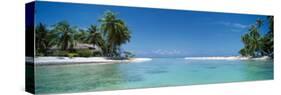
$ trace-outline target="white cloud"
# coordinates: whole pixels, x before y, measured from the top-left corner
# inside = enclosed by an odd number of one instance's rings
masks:
[[[173,50],[168,50],[159,49],[152,51],[154,54],[167,55],[174,55],[181,54],[181,51],[175,49]]]
[[[250,25],[249,25],[238,23],[228,22],[222,21],[218,23],[229,27],[235,28],[242,29],[248,28]]]
[[[133,51],[133,53],[139,56],[151,56],[155,57],[159,56],[157,57],[162,56],[167,56],[165,57],[170,56],[182,56],[188,54],[186,51],[175,49],[154,49],[152,50],[141,50]]]
[[[244,30],[250,27],[250,25],[239,23],[231,22],[221,21],[216,23],[217,24],[223,25],[227,27],[228,27],[229,30],[227,31],[234,32],[239,32],[246,31]]]
[[[234,32],[241,32],[243,30],[239,29],[232,29],[229,31]]]
[[[250,25],[245,25],[238,23],[233,23],[233,26],[239,28],[243,28],[243,29],[248,27]]]

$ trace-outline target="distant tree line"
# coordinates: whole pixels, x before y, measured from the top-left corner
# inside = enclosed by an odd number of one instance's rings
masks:
[[[116,13],[110,11],[106,11],[103,16],[102,18],[98,19],[99,25],[91,25],[86,29],[80,29],[76,27],[72,26],[66,21],[61,21],[49,27],[41,23],[36,26],[36,38],[36,55],[41,56],[47,56],[53,54],[53,52],[49,52],[51,48],[55,47],[59,48],[59,53],[62,53],[62,51],[69,53],[71,53],[75,55],[76,50],[74,47],[79,43],[93,44],[93,47],[97,47],[101,50],[92,52],[93,56],[119,57],[120,57],[121,53],[133,55],[127,51],[122,52],[121,50],[121,46],[129,42],[131,37],[131,33],[128,28],[124,21],[118,18],[117,19]],[[85,52],[88,53],[89,51]]]

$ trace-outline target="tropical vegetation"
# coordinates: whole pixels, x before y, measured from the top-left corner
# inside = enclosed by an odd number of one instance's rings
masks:
[[[102,18],[98,19],[99,25],[93,25],[95,24],[90,25],[88,29],[81,29],[71,25],[66,21],[61,21],[49,27],[46,25],[41,23],[36,26],[36,56],[50,56],[48,55],[56,56],[67,56],[71,57],[78,56],[87,57],[94,56],[117,57],[123,57],[120,55],[125,54],[124,58],[125,57],[132,57],[133,53],[126,51],[122,52],[121,46],[129,42],[131,37],[131,33],[128,28],[125,22],[121,19],[117,17],[117,14],[111,11],[106,11]],[[78,44],[83,44],[92,45],[92,47],[80,49]]]
[[[120,19],[116,18],[115,14],[113,12],[107,11],[104,16],[98,21],[101,22],[101,26],[100,28],[104,38],[105,38],[106,42],[104,43],[105,45],[105,50],[104,54],[107,56],[120,56],[120,49],[121,45],[130,41],[131,36],[129,31],[125,23],[125,22]]]
[[[255,24],[251,25],[251,26],[246,34],[244,34],[241,38],[244,45],[244,46],[239,52],[242,56],[255,57],[268,56],[272,58],[273,58],[274,54],[273,49],[273,44],[274,40],[273,35],[274,34],[273,29],[273,16],[268,16],[266,20],[264,20],[258,19]],[[269,31],[265,34],[263,36],[260,32],[262,27],[267,20],[268,25],[268,27],[267,25]]]

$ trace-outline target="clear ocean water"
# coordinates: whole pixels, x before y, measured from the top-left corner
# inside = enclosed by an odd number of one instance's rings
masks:
[[[269,80],[273,79],[273,60],[258,60],[260,61],[242,60],[187,60],[183,58],[154,58],[150,61],[137,63],[129,63],[107,64],[83,64],[61,65],[36,65],[35,70],[35,93],[59,93],[82,92],[92,91],[113,90],[121,89],[140,88],[160,87],[167,86],[180,86],[184,85],[207,84],[214,83],[237,82],[245,81],[264,80]]]

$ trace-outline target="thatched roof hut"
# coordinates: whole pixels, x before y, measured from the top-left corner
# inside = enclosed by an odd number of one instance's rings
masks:
[[[93,46],[92,44],[78,43],[72,48],[76,50],[83,49],[89,49],[98,51],[102,50],[97,46]],[[49,49],[51,50],[58,50],[61,48],[57,46],[54,46]]]

